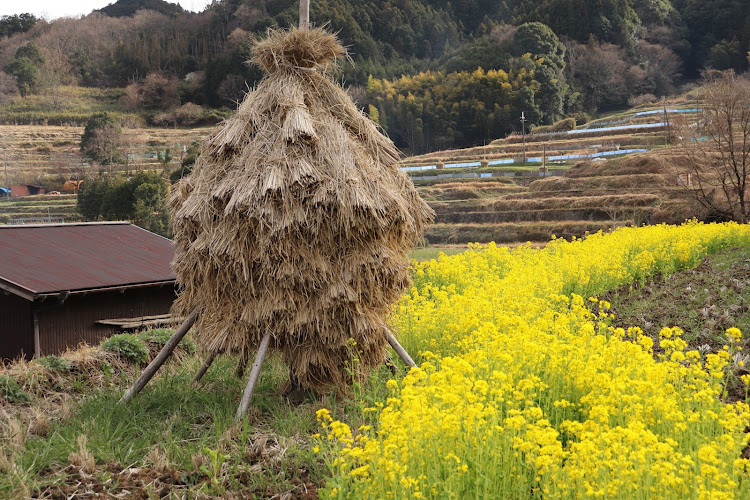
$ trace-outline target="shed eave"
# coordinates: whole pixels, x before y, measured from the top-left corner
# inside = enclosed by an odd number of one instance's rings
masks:
[[[61,295],[74,295],[112,291],[123,291],[131,289],[150,287],[159,287],[176,284],[176,279],[168,279],[148,282],[125,284],[121,284],[103,287],[86,288],[70,290],[60,290],[35,293],[34,298],[39,298],[43,300],[50,297],[57,297]]]
[[[6,292],[11,293],[25,299],[25,300],[32,301],[36,298],[36,294],[32,291],[25,288],[11,281],[0,278],[0,290],[4,290]]]

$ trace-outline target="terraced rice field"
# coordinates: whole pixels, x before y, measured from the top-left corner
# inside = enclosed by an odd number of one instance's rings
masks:
[[[80,141],[84,127],[27,125],[23,126],[0,125],[0,167],[6,166],[10,183],[44,183],[46,179],[80,178],[87,175],[96,174],[100,168],[109,170],[109,167],[93,166],[80,152]],[[123,155],[127,156],[127,162],[113,166],[113,170],[163,169],[165,165],[160,162],[157,155],[169,148],[174,159],[166,165],[167,169],[174,169],[178,167],[181,155],[186,147],[208,134],[210,127],[190,129],[134,128],[122,128],[121,148]]]
[[[575,135],[526,134],[525,140],[519,135],[497,140],[488,145],[460,150],[442,151],[405,159],[402,163],[411,167],[437,165],[436,169],[408,172],[421,193],[437,213],[436,224],[427,231],[426,240],[433,245],[457,244],[494,241],[500,243],[547,240],[553,235],[567,238],[628,225],[663,222],[676,223],[700,214],[700,209],[687,198],[687,193],[677,184],[677,176],[685,161],[665,146],[669,130],[637,129],[626,131],[603,131],[593,128],[589,132]],[[647,115],[634,114],[648,110],[644,108],[605,118],[593,126],[612,124],[649,125],[664,119],[658,109]],[[623,156],[609,156],[586,160],[549,161],[544,172],[540,163],[523,163],[524,150],[527,158],[598,154],[639,148],[650,152]],[[695,120],[695,112],[678,113],[681,121]],[[471,167],[446,168],[467,163],[479,164]],[[686,103],[669,103],[684,108]]]

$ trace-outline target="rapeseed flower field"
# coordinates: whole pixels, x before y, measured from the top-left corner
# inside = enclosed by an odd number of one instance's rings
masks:
[[[727,404],[724,399],[732,356],[740,349],[741,331],[729,328],[724,349],[711,353],[689,350],[678,325],[664,326],[656,343],[635,325],[626,329],[612,327],[608,303],[595,298],[605,292],[659,273],[665,275],[698,265],[705,256],[727,248],[750,244],[750,226],[734,224],[704,224],[692,221],[679,226],[664,225],[621,229],[572,241],[554,240],[543,249],[477,246],[462,254],[415,265],[413,287],[396,308],[394,322],[404,346],[418,357],[419,366],[402,378],[388,381],[389,398],[363,410],[368,418],[354,426],[334,419],[326,408],[317,412],[320,429],[317,448],[333,474],[320,496],[332,498],[598,498],[613,499],[662,498],[731,499],[750,498],[750,465],[746,427],[750,422],[748,400]]]

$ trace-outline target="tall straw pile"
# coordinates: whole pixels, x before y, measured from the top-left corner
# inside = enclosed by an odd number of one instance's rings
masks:
[[[272,347],[281,351],[294,376],[307,388],[322,390],[347,382],[347,366],[356,352],[360,367],[366,371],[384,361],[387,321],[393,303],[408,284],[406,252],[416,243],[434,215],[405,175],[397,169],[398,150],[353,103],[343,89],[334,83],[327,72],[346,51],[333,36],[320,29],[269,32],[269,37],[256,45],[254,60],[268,73],[255,90],[249,92],[235,115],[224,122],[204,144],[192,174],[179,183],[170,200],[176,253],[173,265],[182,289],[173,311],[181,316],[199,307],[198,340],[207,351],[250,353],[259,343],[265,331],[272,332]]]

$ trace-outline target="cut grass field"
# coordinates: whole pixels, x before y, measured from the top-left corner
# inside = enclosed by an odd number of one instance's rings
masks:
[[[81,217],[77,210],[76,204],[77,200],[75,195],[37,195],[33,196],[10,198],[4,197],[0,198],[0,223],[6,223],[15,219],[30,218],[59,218],[67,222],[81,221]]]

